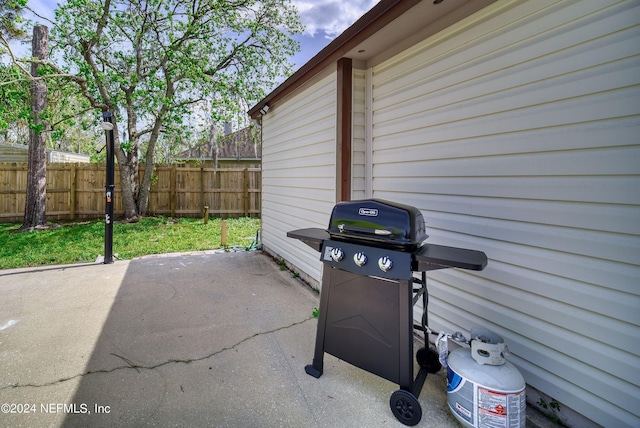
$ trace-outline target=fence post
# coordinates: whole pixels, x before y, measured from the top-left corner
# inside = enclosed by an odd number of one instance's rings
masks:
[[[177,174],[176,167],[174,164],[171,169],[170,178],[170,213],[172,218],[174,218],[176,210],[177,202]]]
[[[202,166],[200,169],[200,197],[201,215],[204,211],[205,202],[204,195],[205,195],[204,190],[204,169]]]
[[[217,191],[214,194],[214,199],[217,199],[218,202],[217,207],[214,203],[213,205],[215,211],[217,208],[218,214],[221,218],[224,218],[222,211],[224,204],[224,199],[220,191],[222,188],[221,181],[222,179],[219,168],[214,168],[214,180],[213,189]]]
[[[243,175],[243,206],[244,216],[247,217],[249,213],[249,183],[250,185],[249,177],[249,173],[248,168],[244,168]]]
[[[76,164],[75,163],[71,165],[70,188],[70,214],[71,220],[75,220],[76,210],[76,190],[77,186],[76,182],[77,178]]]

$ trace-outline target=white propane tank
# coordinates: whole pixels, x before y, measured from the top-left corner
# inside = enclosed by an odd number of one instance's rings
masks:
[[[462,425],[469,428],[526,428],[526,406],[525,383],[524,379],[518,370],[512,364],[507,361],[500,365],[480,365],[473,359],[469,348],[459,348],[450,352],[447,359],[447,399],[450,410]]]

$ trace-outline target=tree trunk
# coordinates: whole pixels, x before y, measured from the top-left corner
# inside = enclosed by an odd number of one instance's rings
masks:
[[[138,189],[137,204],[137,211],[140,216],[146,216],[153,173],[155,166],[155,161],[154,156],[156,145],[160,135],[160,131],[162,123],[168,112],[168,107],[164,105],[156,118],[151,134],[150,134],[145,157],[145,168],[141,184]],[[174,91],[172,86],[170,84],[166,95],[168,99],[172,99]]]
[[[138,218],[138,214],[136,207],[136,197],[134,184],[137,179],[137,163],[133,169],[130,161],[128,158],[120,148],[119,141],[119,137],[117,133],[117,124],[114,130],[115,145],[116,147],[115,152],[118,162],[118,166],[120,174],[120,180],[121,194],[125,221],[132,221]]]
[[[31,96],[32,122],[29,132],[28,173],[24,221],[21,230],[29,230],[46,227],[46,153],[45,124],[40,117],[41,113],[47,108],[47,86],[43,80],[31,81]],[[35,26],[33,30],[32,51],[32,56],[43,61],[48,61],[48,26]],[[39,64],[31,63],[31,76],[37,77]]]
[[[137,208],[140,216],[144,217],[147,213],[150,192],[151,184],[153,173],[155,167],[153,152],[147,153],[144,172],[142,182],[138,194]]]
[[[141,184],[139,188],[137,202],[137,208],[140,216],[146,216],[153,173],[155,166],[155,161],[154,157],[155,149],[159,137],[161,120],[157,120],[154,127],[149,140],[145,158],[145,168]]]

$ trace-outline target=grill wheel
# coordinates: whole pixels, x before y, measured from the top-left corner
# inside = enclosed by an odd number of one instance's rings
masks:
[[[397,390],[391,395],[390,402],[391,411],[397,419],[399,421],[403,424],[409,426],[414,426],[419,423],[422,417],[422,413],[421,406],[416,397],[408,391],[402,390]]]
[[[420,367],[426,369],[428,373],[437,373],[442,367],[442,366],[439,360],[439,355],[437,351],[431,348],[426,348],[422,347],[417,351],[416,355],[416,359]]]

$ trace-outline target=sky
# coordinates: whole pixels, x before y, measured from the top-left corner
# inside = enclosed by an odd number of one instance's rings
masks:
[[[301,44],[301,52],[294,56],[293,61],[298,69],[369,10],[377,4],[379,0],[293,0],[293,4],[297,7],[302,22],[306,28],[304,33],[296,38]]]
[[[298,69],[369,10],[379,2],[379,0],[291,0],[299,11],[301,22],[306,28],[304,33],[295,37],[301,43],[301,51],[292,58],[295,68]],[[53,20],[53,12],[58,2],[43,0],[28,0],[28,6],[42,16]],[[41,22],[47,26],[47,22]]]

